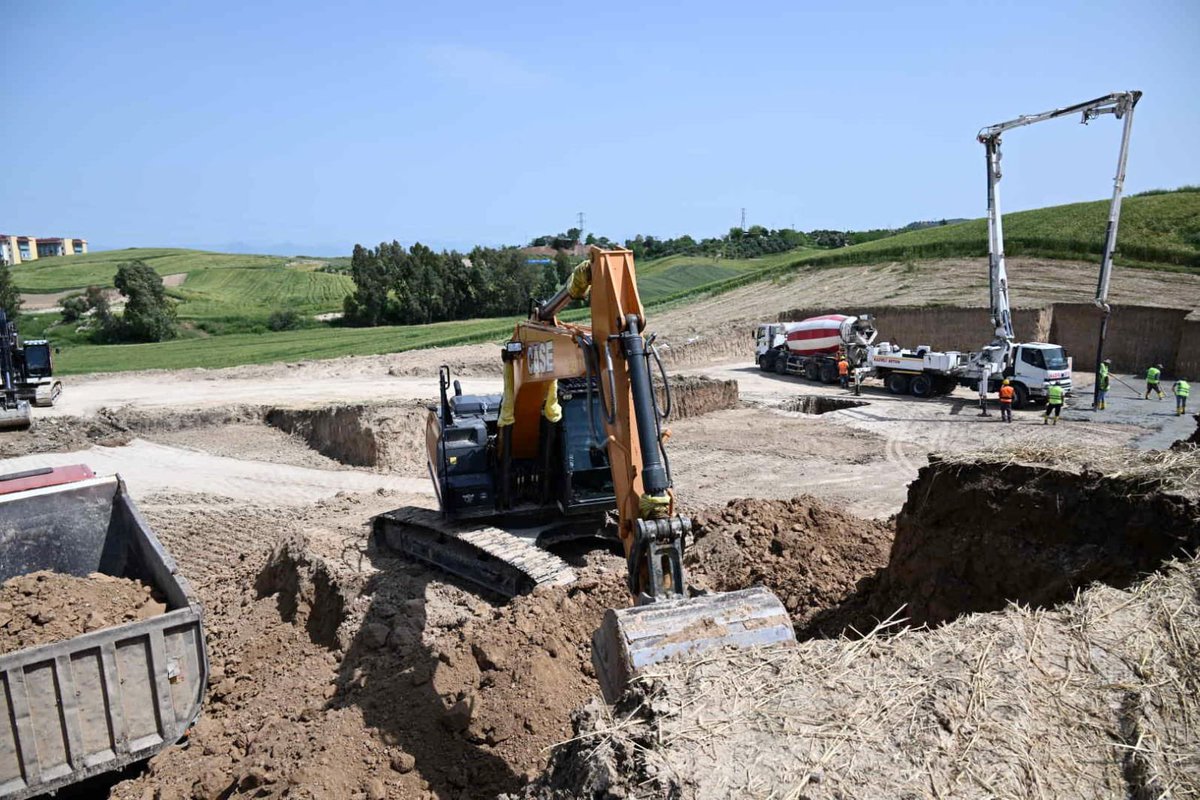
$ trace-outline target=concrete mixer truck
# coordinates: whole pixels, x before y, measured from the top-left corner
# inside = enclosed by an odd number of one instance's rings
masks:
[[[996,392],[1002,379],[1009,378],[1015,388],[1014,406],[1021,409],[1033,399],[1044,398],[1050,385],[1057,384],[1069,392],[1071,385],[1071,362],[1059,345],[1034,342],[1017,344],[1007,341],[1007,355],[995,344],[972,353],[938,350],[926,344],[910,350],[888,342],[878,342],[872,315],[827,314],[794,322],[761,324],[756,327],[756,362],[761,369],[827,383],[838,381],[837,358],[844,353],[858,385],[872,378],[880,381],[889,392],[922,398],[951,393],[958,386],[977,388],[986,368],[989,391]]]
[[[802,375],[810,380],[832,383],[838,380],[837,362],[839,354],[845,353],[852,368],[861,368],[866,362],[869,350],[877,335],[871,315],[826,314],[796,322],[762,324],[756,327],[756,362],[761,369],[782,374]]]

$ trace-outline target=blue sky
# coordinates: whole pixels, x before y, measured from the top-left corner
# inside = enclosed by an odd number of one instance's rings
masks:
[[[737,224],[742,206],[751,224],[839,229],[895,226],[919,219],[982,215],[985,206],[983,153],[973,134],[987,124],[1125,89],[1141,89],[1129,167],[1129,191],[1200,182],[1200,10],[1198,2],[833,3],[778,2],[618,3],[189,2],[55,2],[0,0],[7,31],[0,53],[0,106],[8,117],[0,135],[7,170],[0,187],[0,227],[6,231],[85,236],[98,248],[179,245],[268,252],[340,254],[356,242],[421,241],[440,247],[512,243],[572,226],[577,211],[586,212],[587,229],[619,239],[639,233],[715,235]],[[1004,210],[1104,197],[1110,192],[1120,127],[1109,116],[1085,128],[1068,119],[1010,133],[1005,140]]]

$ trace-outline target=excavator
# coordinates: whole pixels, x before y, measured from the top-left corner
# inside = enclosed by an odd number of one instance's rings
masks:
[[[790,618],[780,600],[763,586],[725,593],[702,594],[688,587],[682,553],[693,522],[677,508],[665,444],[669,436],[670,388],[638,295],[633,255],[629,250],[594,248],[550,299],[535,303],[502,349],[504,383],[501,395],[466,395],[444,366],[439,373],[439,402],[429,410],[426,439],[429,470],[439,502],[439,511],[408,507],[378,516],[372,525],[377,543],[441,568],[497,594],[509,596],[575,579],[571,566],[544,548],[550,544],[613,531],[625,556],[631,606],[607,611],[593,638],[593,663],[605,699],[615,703],[631,679],[653,664],[726,646],[749,647],[796,641]],[[557,318],[572,302],[587,297],[592,325],[575,324]],[[654,388],[653,372],[660,376],[661,404]]]

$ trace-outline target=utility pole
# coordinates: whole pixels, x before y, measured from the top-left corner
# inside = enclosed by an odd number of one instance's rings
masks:
[[[584,229],[585,217],[584,212],[581,211],[577,213],[578,227],[580,232],[579,237],[580,242],[582,243],[584,239]]]
[[[741,210],[741,223],[740,227],[744,232],[746,229],[746,209],[743,207]]]

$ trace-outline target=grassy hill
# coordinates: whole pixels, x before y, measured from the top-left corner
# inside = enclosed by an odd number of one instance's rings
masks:
[[[1151,268],[1200,270],[1200,191],[1188,190],[1129,197],[1123,201],[1118,236],[1117,263]],[[1004,214],[1003,221],[1006,254],[1094,260],[1101,254],[1109,207],[1109,201],[1093,201]],[[987,252],[986,220],[981,218],[953,225],[920,229],[834,251],[813,253],[797,258],[794,263],[822,264],[861,263],[918,258],[965,256],[984,256]]]
[[[644,303],[653,303],[692,292],[698,287],[749,276],[756,272],[794,262],[799,254],[809,251],[806,247],[795,250],[754,259],[724,259],[707,256],[676,255],[639,264],[637,268],[639,291]]]
[[[512,318],[368,329],[349,329],[314,322],[311,316],[341,309],[342,298],[354,288],[349,276],[314,271],[323,260],[168,249],[135,249],[42,260],[17,266],[12,272],[22,291],[44,293],[81,289],[90,284],[110,285],[118,263],[140,258],[164,275],[188,274],[184,283],[168,290],[179,302],[179,319],[191,323],[178,341],[144,345],[92,345],[53,314],[22,314],[21,331],[26,337],[47,336],[64,349],[57,363],[64,373],[156,368],[211,367],[385,352],[503,338],[511,328]],[[836,250],[800,249],[757,259],[720,259],[703,256],[673,256],[639,264],[639,284],[646,305],[679,305],[697,296],[718,294],[754,282],[785,279],[801,271],[848,265],[986,255],[986,224],[980,219],[957,224],[919,229]],[[1200,191],[1175,191],[1127,198],[1123,206],[1117,262],[1145,268],[1200,272]],[[1098,260],[1109,204],[1100,200],[1008,214],[1004,218],[1007,254]],[[271,311],[290,307],[308,318],[309,329],[274,333],[258,332]]]
[[[189,274],[212,269],[240,268],[245,269],[280,269],[288,263],[289,259],[277,256],[230,254],[171,248],[131,248],[122,250],[96,252],[81,255],[39,259],[23,263],[12,268],[13,277],[19,288],[25,293],[54,293],[81,289],[91,285],[111,287],[118,264],[141,259],[163,276],[185,273]]]

